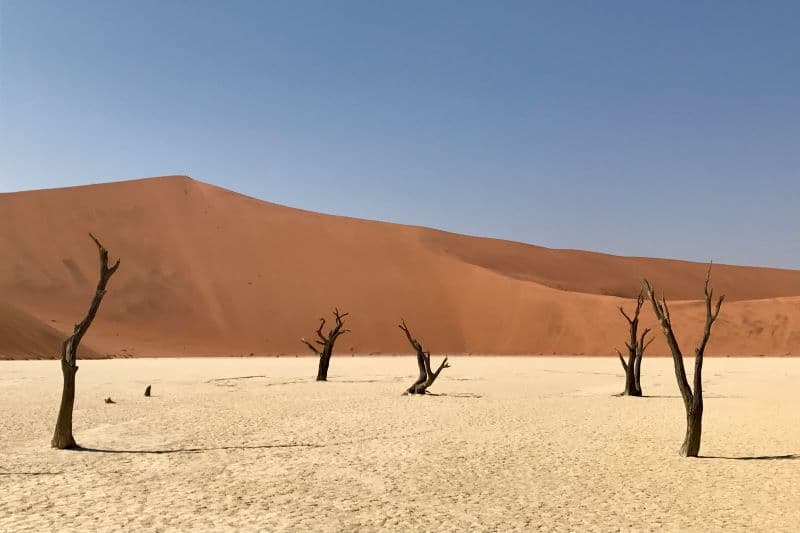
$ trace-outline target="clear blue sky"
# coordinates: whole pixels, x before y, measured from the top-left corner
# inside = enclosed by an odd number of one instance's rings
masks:
[[[430,226],[465,233],[506,238],[550,246],[642,255],[800,268],[800,1],[737,2],[419,1],[103,2],[0,0],[0,191],[52,187],[166,174],[183,174],[267,200],[318,211]]]

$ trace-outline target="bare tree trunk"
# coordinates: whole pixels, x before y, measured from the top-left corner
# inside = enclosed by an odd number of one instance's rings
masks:
[[[698,457],[701,443],[703,408],[702,370],[704,359],[704,352],[710,337],[712,326],[717,319],[725,296],[720,296],[712,310],[713,290],[710,286],[711,265],[709,266],[704,288],[706,311],[706,320],[703,335],[695,351],[694,391],[689,384],[685,370],[682,353],[673,331],[669,309],[665,298],[657,299],[653,289],[648,280],[643,280],[643,285],[661,326],[672,353],[676,378],[683,401],[686,413],[687,426],[684,441],[679,451],[680,455],[686,457]]]
[[[427,368],[425,362],[425,355],[420,344],[418,350],[414,344],[416,338],[412,344],[416,350],[417,361],[419,372],[418,377],[414,383],[406,390],[405,394],[411,394],[424,393],[425,384],[428,377]],[[410,332],[406,334],[410,336]],[[403,321],[403,327],[405,324]]]
[[[698,457],[700,448],[702,429],[702,409],[696,412],[693,408],[686,411],[687,425],[684,441],[679,451],[679,455],[686,457]]]
[[[637,393],[636,396],[642,396],[641,379],[641,365],[644,351],[651,341],[652,343],[652,338],[647,344],[641,345],[640,344],[641,348],[637,355],[636,360],[634,367],[634,373],[635,389]]]
[[[332,353],[328,349],[324,349],[320,355],[319,360],[318,373],[316,379],[318,381],[327,381],[327,376],[331,357]]]
[[[120,263],[119,259],[112,267],[108,266],[108,253],[96,237],[89,235],[98,247],[100,262],[100,278],[93,298],[86,316],[80,323],[75,325],[73,334],[65,340],[62,346],[60,357],[63,381],[62,397],[51,446],[58,449],[77,448],[72,431],[72,424],[75,390],[75,376],[78,370],[77,361],[77,350],[81,340],[89,328],[99,308],[106,291],[106,287],[110,278],[116,271]]]
[[[641,396],[641,392],[637,387],[635,376],[635,357],[630,357],[626,363],[620,354],[620,359],[622,363],[625,374],[625,384],[624,389],[621,394],[623,396]]]
[[[77,365],[69,363],[65,355],[67,342],[62,345],[61,358],[61,367],[63,378],[62,396],[55,429],[51,443],[51,447],[59,449],[69,449],[77,447],[72,431],[72,424],[75,390],[75,376],[78,369]]]
[[[320,325],[316,331],[317,339],[312,343],[304,338],[300,340],[308,346],[311,351],[318,355],[319,359],[318,370],[316,381],[327,381],[327,376],[331,358],[333,353],[335,343],[339,336],[351,330],[343,329],[344,323],[343,319],[350,313],[341,314],[337,307],[334,311],[335,325],[327,334],[323,334],[323,329],[326,322],[324,318],[320,318]],[[318,348],[315,344],[320,346]]]
[[[430,352],[425,352],[420,342],[413,337],[403,320],[399,326],[399,328],[404,331],[408,340],[416,352],[419,371],[419,376],[415,382],[406,390],[404,394],[426,394],[429,387],[434,383],[438,376],[444,368],[449,368],[448,358],[446,356],[436,371],[433,371],[430,362]]]
[[[641,365],[641,361],[645,350],[652,340],[646,341],[647,334],[651,331],[646,328],[639,339],[638,335],[639,319],[642,306],[644,302],[644,292],[640,292],[634,312],[633,317],[629,316],[620,305],[619,310],[629,324],[629,332],[630,338],[625,344],[628,351],[628,357],[627,362],[620,351],[617,350],[621,363],[625,372],[625,387],[621,395],[641,397],[642,393],[640,381]]]

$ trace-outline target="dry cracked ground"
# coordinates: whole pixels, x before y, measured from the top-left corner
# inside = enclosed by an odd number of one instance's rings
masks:
[[[606,358],[451,357],[451,364],[425,398],[400,396],[417,371],[412,357],[333,357],[329,383],[314,383],[315,361],[310,358],[189,359],[132,359],[81,362],[75,416],[75,434],[84,451],[58,451],[48,448],[60,393],[60,369],[57,361],[0,362],[0,531],[383,531],[652,531],[796,531],[800,513],[800,361],[793,359],[707,359],[703,459],[678,458],[685,416],[669,358],[646,358],[642,370],[645,399],[614,397],[624,384],[618,361]],[[142,396],[147,384],[152,384],[153,398]]]

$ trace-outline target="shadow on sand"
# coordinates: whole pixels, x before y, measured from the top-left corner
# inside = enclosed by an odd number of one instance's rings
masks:
[[[731,460],[754,461],[763,461],[786,460],[791,460],[800,459],[800,455],[794,454],[787,454],[785,455],[750,456],[733,457],[723,456],[700,456],[701,459],[718,459]]]
[[[57,475],[63,475],[63,472],[0,472],[0,476],[36,476]]]
[[[478,394],[470,393],[454,393],[450,394],[446,393],[436,393],[426,392],[426,396],[443,397],[466,398],[482,398],[483,396]]]
[[[364,380],[353,379],[349,380],[345,379],[339,380],[341,379],[332,378],[327,381],[329,383],[344,383],[349,384],[372,383],[392,383],[398,380],[396,379],[362,379]]]
[[[242,380],[248,379],[265,378],[269,377],[265,375],[250,375],[248,376],[240,376],[234,377],[216,378],[207,380],[206,383],[221,382],[227,381]]]
[[[258,449],[287,448],[321,448],[328,445],[316,444],[277,444],[228,446],[201,448],[182,448],[155,450],[129,450],[107,449],[76,446],[72,451],[116,454],[151,454],[155,455],[164,454],[191,453],[199,453],[211,451]]]
[[[657,394],[653,395],[643,394],[641,398],[668,399],[678,399],[682,397],[679,395],[668,395],[670,394],[660,395]],[[724,395],[704,394],[704,398],[709,399],[722,399],[743,398],[742,396],[730,395]],[[623,393],[617,393],[612,396],[623,397]]]

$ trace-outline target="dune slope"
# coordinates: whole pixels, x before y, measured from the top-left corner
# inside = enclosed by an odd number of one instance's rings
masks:
[[[625,327],[615,308],[638,291],[638,279],[645,274],[674,300],[689,300],[701,294],[705,265],[680,261],[620,257],[586,252],[548,249],[524,244],[464,236],[429,229],[319,214],[268,203],[180,176],[0,195],[0,211],[10,223],[0,226],[0,305],[25,318],[19,327],[0,327],[0,358],[54,356],[58,341],[84,313],[97,280],[97,253],[86,233],[93,231],[122,263],[86,342],[89,353],[116,355],[246,355],[305,353],[299,337],[312,335],[318,320],[335,306],[351,312],[350,333],[340,339],[339,353],[406,353],[410,350],[396,325],[403,316],[418,336],[433,352],[527,354],[607,354],[624,341]],[[714,272],[716,287],[730,297],[709,350],[713,354],[800,354],[800,271],[718,265]],[[700,329],[696,321],[703,309],[696,301],[674,303],[679,333],[688,350]],[[652,350],[666,354],[666,346],[659,340]]]
[[[61,332],[29,314],[14,307],[5,302],[0,302],[0,354],[7,354],[22,358],[36,358],[51,357],[59,352],[64,337]],[[79,356],[94,358],[99,355],[89,347],[87,342],[79,347]]]

